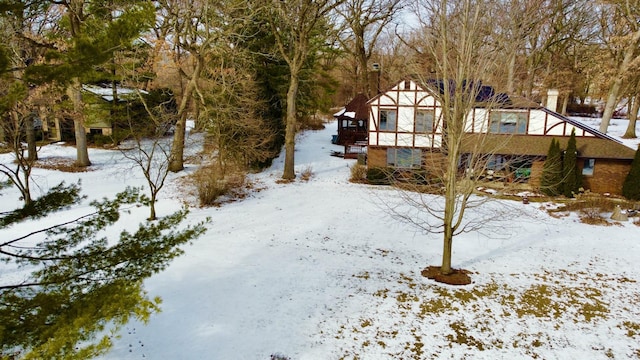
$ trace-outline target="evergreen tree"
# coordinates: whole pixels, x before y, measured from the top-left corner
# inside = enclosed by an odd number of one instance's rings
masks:
[[[88,154],[85,124],[84,103],[82,95],[82,85],[93,79],[101,66],[113,59],[114,52],[129,48],[136,39],[153,24],[155,17],[155,8],[153,2],[146,0],[116,1],[110,0],[73,0],[60,2],[47,0],[36,0],[27,2],[15,0],[5,0],[0,7],[0,20],[18,18],[31,19],[15,31],[32,47],[38,49],[37,55],[25,60],[28,65],[24,70],[24,80],[31,85],[56,84],[66,89],[69,104],[66,104],[67,113],[74,121],[78,166],[90,166],[90,162]]]
[[[105,230],[115,225],[124,209],[149,200],[134,189],[128,189],[113,199],[93,202],[94,212],[64,223],[31,232],[23,236],[0,240],[0,263],[11,264],[32,270],[29,276],[12,282],[8,278],[0,284],[0,359],[86,359],[104,353],[111,346],[109,333],[119,329],[133,317],[145,321],[159,309],[159,298],[151,299],[144,289],[143,280],[165,268],[172,259],[183,253],[180,247],[204,233],[204,223],[184,227],[179,225],[187,215],[186,208],[155,222],[141,223],[135,232],[122,231],[117,240],[104,237]],[[23,220],[19,215],[0,219],[5,224]],[[72,187],[63,197],[77,198],[76,188]]]
[[[560,194],[562,189],[561,187],[562,181],[562,163],[560,146],[558,140],[554,138],[551,142],[543,168],[541,180],[541,191],[550,196],[556,196]]]
[[[631,200],[640,200],[640,146],[639,146],[631,165],[631,168],[623,184],[622,193],[625,197]]]
[[[581,175],[578,170],[577,161],[577,148],[575,134],[575,130],[572,130],[571,136],[568,142],[562,165],[563,167],[562,192],[566,197],[573,197],[579,190],[582,185],[582,180]]]

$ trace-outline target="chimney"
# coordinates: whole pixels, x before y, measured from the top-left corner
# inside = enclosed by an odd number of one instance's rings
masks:
[[[556,89],[549,89],[547,93],[546,108],[547,108],[552,111],[556,112],[557,110],[557,106],[559,94],[559,91]]]

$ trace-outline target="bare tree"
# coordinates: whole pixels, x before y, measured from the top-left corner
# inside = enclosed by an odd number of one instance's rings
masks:
[[[14,35],[22,28],[22,18],[17,17],[9,21],[1,21],[0,34],[11,40],[6,48],[0,48],[3,65],[0,69],[0,141],[13,155],[13,162],[0,163],[0,171],[20,192],[25,210],[32,206],[31,182],[31,173],[37,159],[37,151],[34,124],[35,114],[32,94],[36,90],[30,90],[24,79],[25,58],[22,54],[29,54],[22,41]]]
[[[606,133],[610,122],[623,89],[623,84],[632,69],[637,66],[640,61],[640,5],[637,1],[627,0],[612,0],[604,1],[599,7],[599,13],[601,40],[608,50],[615,72],[610,81],[609,89],[600,127],[601,132]]]
[[[3,119],[1,132],[3,132],[5,137],[5,143],[10,150],[14,157],[13,162],[0,163],[0,173],[4,174],[19,191],[25,208],[29,208],[32,203],[31,186],[31,173],[36,161],[36,157],[30,157],[26,145],[22,140],[23,132],[27,122],[24,120],[33,114],[26,114],[16,109],[11,111],[10,119]],[[31,120],[30,124],[34,124]]]
[[[474,196],[475,189],[493,157],[509,141],[510,135],[490,136],[491,110],[499,104],[501,98],[482,83],[483,78],[494,71],[500,48],[491,46],[492,28],[486,21],[492,17],[486,2],[477,3],[470,0],[450,2],[446,0],[431,0],[423,2],[416,10],[422,25],[421,32],[408,42],[417,53],[418,64],[415,73],[422,74],[419,78],[422,86],[430,91],[436,99],[437,132],[433,148],[425,157],[428,173],[420,178],[420,186],[410,186],[411,192],[401,196],[413,210],[396,211],[402,207],[391,209],[394,215],[429,233],[440,233],[443,237],[443,251],[442,264],[439,270],[442,275],[452,274],[451,262],[453,238],[462,232],[475,231],[487,226],[487,220],[504,219],[504,211],[494,210],[472,219],[467,214],[468,209],[484,204],[488,198]],[[442,202],[424,194],[424,184],[428,185],[426,191],[443,195]]]
[[[295,145],[295,138],[297,131],[297,110],[296,103],[298,95],[300,74],[308,60],[309,56],[323,44],[321,31],[327,31],[327,18],[336,7],[345,0],[264,0],[265,10],[279,53],[286,62],[289,70],[289,85],[286,100],[287,105],[286,116],[285,145],[285,161],[282,179],[291,180],[295,178],[295,161],[294,157]]]
[[[147,126],[141,126],[138,119],[129,118],[129,142],[124,143],[121,147],[121,151],[124,157],[132,161],[142,172],[149,188],[150,195],[148,202],[150,213],[148,220],[157,220],[155,204],[159,193],[164,186],[169,172],[169,166],[171,161],[170,144],[166,134],[175,121],[175,114],[166,111],[166,104],[161,103],[151,107],[139,91],[138,98],[144,105],[148,119]],[[132,149],[127,148],[127,144],[134,144]]]
[[[245,36],[241,33],[241,25],[247,22],[254,10],[251,3],[237,0],[199,0],[188,2],[169,0],[162,0],[161,3],[162,23],[158,23],[156,31],[159,34],[168,33],[173,38],[171,51],[173,56],[172,62],[176,65],[183,80],[179,94],[178,114],[171,152],[170,171],[176,172],[183,169],[183,157],[186,128],[186,121],[190,115],[197,121],[201,118],[198,113],[203,110],[204,104],[202,87],[207,81],[207,64],[225,54],[229,47],[233,47],[239,37]]]
[[[376,93],[371,89],[369,61],[374,52],[379,38],[383,33],[384,29],[393,21],[395,16],[403,7],[404,0],[386,0],[382,1],[362,0],[348,0],[336,8],[344,23],[343,36],[340,40],[344,50],[354,58],[356,66],[355,73],[357,91],[370,97]]]
[[[173,172],[181,171],[184,167],[183,158],[187,119],[193,107],[194,96],[202,73],[206,55],[214,45],[216,37],[216,24],[212,24],[207,13],[213,10],[210,1],[200,0],[189,2],[167,0],[160,2],[160,11],[163,15],[160,23],[156,25],[157,33],[169,33],[174,39],[172,47],[173,63],[179,67],[179,73],[186,84],[181,83],[180,99],[177,118],[171,151],[171,159],[169,170]]]

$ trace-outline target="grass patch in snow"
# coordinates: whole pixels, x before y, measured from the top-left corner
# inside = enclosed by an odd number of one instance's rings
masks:
[[[386,275],[382,273],[362,272],[352,276],[353,281],[364,283],[384,281],[386,287],[362,292],[356,296],[369,296],[370,310],[365,313],[348,315],[334,337],[343,351],[342,359],[359,359],[381,354],[388,358],[422,359],[439,357],[448,354],[482,351],[488,354],[499,354],[505,351],[520,353],[523,357],[544,358],[562,349],[588,345],[568,343],[568,337],[558,335],[566,332],[582,334],[586,337],[593,336],[588,349],[580,349],[608,358],[617,358],[625,354],[640,354],[640,322],[631,319],[640,318],[640,296],[634,280],[626,277],[584,272],[574,273],[568,270],[555,270],[532,274],[498,274],[489,282],[462,288],[444,286],[423,280],[422,276],[409,274]],[[433,328],[441,328],[443,323],[450,330],[434,334]],[[600,342],[614,337],[618,346]],[[335,335],[336,331],[323,329],[323,333]],[[626,313],[626,318],[611,315]],[[626,343],[626,348],[620,348],[620,342]],[[385,321],[375,321],[371,319],[385,319]]]

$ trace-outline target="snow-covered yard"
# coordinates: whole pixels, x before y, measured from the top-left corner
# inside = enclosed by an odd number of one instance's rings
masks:
[[[309,182],[279,183],[284,157],[276,159],[269,170],[252,176],[254,190],[247,198],[212,208],[193,208],[189,218],[194,221],[212,217],[208,232],[186,248],[186,254],[145,283],[150,295],[163,298],[162,312],[152,317],[148,324],[129,323],[114,342],[114,349],[102,359],[268,359],[272,357],[293,359],[606,359],[640,358],[640,227],[629,222],[603,226],[584,225],[575,214],[554,218],[546,212],[546,204],[508,202],[520,211],[491,236],[468,233],[454,239],[453,266],[472,271],[473,285],[454,288],[429,281],[419,273],[426,266],[441,263],[441,238],[427,235],[389,218],[378,202],[395,200],[393,189],[348,183],[352,161],[329,156],[332,150],[342,150],[329,142],[336,126],[332,122],[323,130],[300,134],[296,154],[297,171],[312,169],[313,175]],[[143,174],[124,162],[120,152],[91,149],[92,172],[74,173],[35,169],[36,181],[43,187],[82,179],[83,193],[96,197],[110,196],[128,186],[144,186]],[[159,194],[158,216],[175,211],[191,191],[173,174],[171,184]],[[53,145],[41,149],[40,158],[74,157],[75,148]],[[0,211],[15,208],[20,203],[12,190],[4,190]],[[14,236],[24,228],[0,229],[0,237]],[[502,206],[506,203],[494,202],[486,206]],[[185,173],[193,171],[196,165],[189,165]]]

